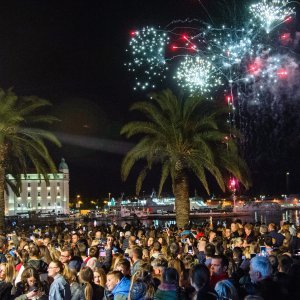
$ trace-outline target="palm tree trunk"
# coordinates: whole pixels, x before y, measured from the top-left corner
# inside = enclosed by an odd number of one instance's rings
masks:
[[[178,228],[182,228],[189,223],[189,213],[190,209],[189,196],[189,184],[188,177],[184,170],[180,170],[182,171],[177,171],[176,174],[173,185],[174,192],[175,198],[175,205],[176,221]]]
[[[5,161],[6,151],[7,149],[5,145],[1,145],[0,148],[0,230],[4,230],[5,226],[5,201],[4,197],[5,187],[5,165],[4,167]]]

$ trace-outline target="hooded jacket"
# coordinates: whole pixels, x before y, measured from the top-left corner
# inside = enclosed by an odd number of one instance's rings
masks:
[[[114,297],[113,299],[116,300],[120,300],[127,299],[129,294],[130,286],[130,279],[124,276],[117,284],[112,291],[112,293]]]

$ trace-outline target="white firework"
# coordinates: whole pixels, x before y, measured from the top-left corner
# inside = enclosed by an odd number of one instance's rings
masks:
[[[191,56],[186,56],[184,61],[181,62],[177,71],[175,78],[177,79],[179,86],[185,89],[188,89],[190,93],[198,92],[201,94],[211,93],[212,89],[221,85],[220,77],[217,70],[212,61],[208,59],[204,59],[199,56],[189,57]]]
[[[261,27],[265,29],[268,34],[277,26],[286,20],[290,16],[295,14],[295,8],[287,6],[293,1],[283,0],[262,0],[256,4],[252,4],[250,7],[250,11],[256,19],[259,19]]]

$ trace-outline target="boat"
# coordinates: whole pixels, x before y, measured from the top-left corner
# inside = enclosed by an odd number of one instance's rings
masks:
[[[242,205],[237,205],[235,208],[235,212],[246,212],[265,211],[272,211],[274,212],[281,211],[281,206],[276,202],[265,202],[263,201],[259,202],[255,201],[255,202],[246,203]]]

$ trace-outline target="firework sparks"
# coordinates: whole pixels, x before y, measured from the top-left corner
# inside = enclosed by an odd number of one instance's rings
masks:
[[[261,27],[265,29],[268,34],[276,27],[294,14],[294,8],[287,6],[292,2],[285,0],[261,0],[260,3],[250,5],[250,11],[256,19],[259,19]]]

